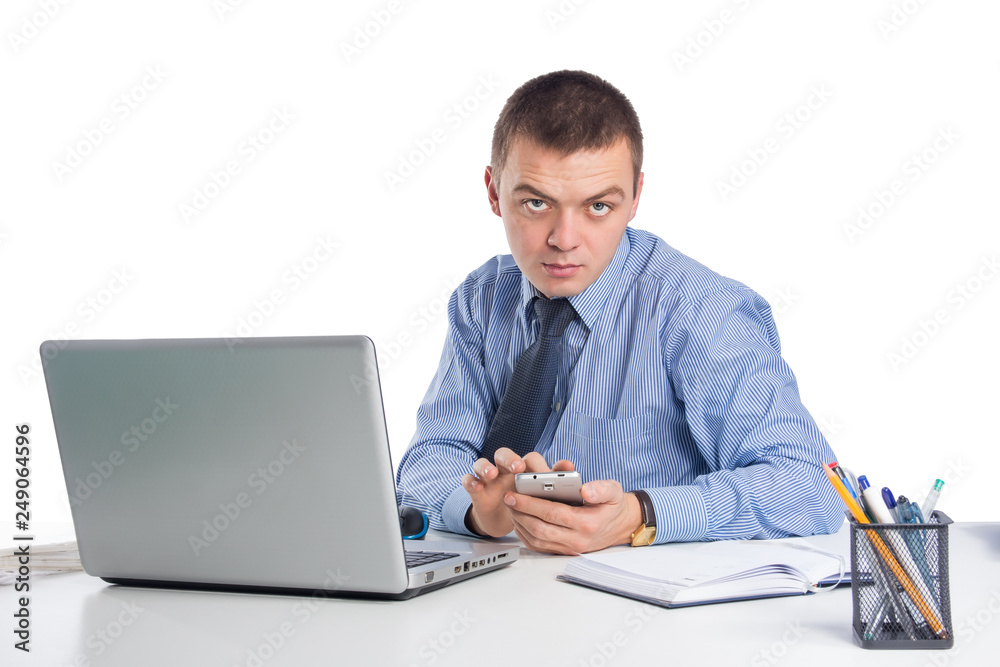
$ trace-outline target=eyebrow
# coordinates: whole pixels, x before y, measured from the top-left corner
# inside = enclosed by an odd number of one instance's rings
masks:
[[[605,190],[590,197],[583,201],[584,204],[589,204],[605,198],[611,195],[617,195],[620,199],[625,199],[625,191],[620,187],[616,185],[605,189]],[[540,199],[551,201],[555,201],[554,198],[525,183],[521,183],[514,187],[512,191],[514,193],[525,192],[533,195]]]

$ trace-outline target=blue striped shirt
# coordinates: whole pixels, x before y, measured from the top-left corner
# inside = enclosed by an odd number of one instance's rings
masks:
[[[591,286],[569,299],[577,313],[564,335],[551,416],[535,449],[550,465],[559,458],[572,461],[584,480],[617,479],[625,490],[645,489],[653,501],[657,524],[655,543],[735,538],[769,538],[832,532],[842,524],[842,506],[820,465],[835,459],[833,452],[799,398],[795,376],[780,354],[780,343],[768,303],[747,286],[709,270],[648,232],[628,227],[609,266]],[[520,355],[535,340],[538,325],[529,301],[538,293],[508,255],[499,255],[472,272],[450,297],[448,334],[437,371],[417,413],[417,429],[397,471],[397,500],[427,512],[433,528],[469,535],[464,519],[472,501],[459,482],[475,461]]]

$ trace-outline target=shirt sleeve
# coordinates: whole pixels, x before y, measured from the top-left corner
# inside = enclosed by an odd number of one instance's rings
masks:
[[[465,525],[465,516],[471,504],[471,498],[461,485],[461,477],[471,472],[488,427],[487,418],[492,412],[492,400],[484,364],[483,338],[480,327],[473,317],[474,286],[468,279],[453,292],[448,305],[448,331],[437,371],[418,409],[416,431],[408,449],[400,462],[397,473],[397,500],[402,504],[414,507],[426,513],[432,528],[463,534],[472,535]]]
[[[667,336],[665,353],[674,393],[683,404],[688,428],[710,472],[697,477],[691,485],[647,489],[656,512],[657,530],[655,542],[748,538],[772,538],[834,532],[844,520],[841,503],[820,465],[835,459],[833,452],[800,399],[795,377],[780,353],[780,343],[768,303],[747,287],[715,291],[690,307],[679,326]]]

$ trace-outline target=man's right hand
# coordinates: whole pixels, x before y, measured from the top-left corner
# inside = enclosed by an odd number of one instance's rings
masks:
[[[575,467],[571,461],[560,460],[550,469],[542,456],[536,452],[529,453],[523,459],[507,447],[496,450],[493,463],[485,458],[478,459],[473,466],[473,474],[466,474],[460,481],[473,500],[467,516],[467,525],[478,535],[497,537],[506,535],[513,530],[513,524],[508,507],[504,501],[505,494],[515,491],[515,474],[525,472],[573,471]]]

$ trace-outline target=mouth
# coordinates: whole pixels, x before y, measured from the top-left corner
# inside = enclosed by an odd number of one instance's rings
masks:
[[[552,264],[544,263],[543,266],[546,272],[551,276],[559,278],[569,277],[575,274],[581,267],[580,265],[566,264]]]

